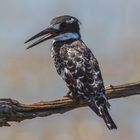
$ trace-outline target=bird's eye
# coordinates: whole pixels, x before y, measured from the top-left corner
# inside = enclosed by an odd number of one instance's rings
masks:
[[[66,23],[73,23],[75,21],[73,20],[75,19],[71,18],[67,20],[66,19]]]

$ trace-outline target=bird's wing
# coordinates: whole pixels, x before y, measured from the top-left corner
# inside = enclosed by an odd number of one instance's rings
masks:
[[[67,85],[73,94],[75,98],[79,98],[80,97],[87,102],[87,103],[91,109],[95,111],[97,115],[101,116],[101,108],[108,108],[109,106],[109,104],[105,96],[105,90],[103,81],[100,69],[98,63],[96,59],[89,48],[88,49],[84,43],[79,41],[75,41],[75,42],[69,45],[63,45],[65,46],[61,48],[60,53],[62,60],[63,66],[63,70],[61,73],[62,78],[66,81]]]
[[[66,81],[69,88],[75,90],[79,92],[79,94],[84,94],[85,97],[90,97],[93,93],[95,97],[96,96],[101,97],[105,95],[105,90],[100,69],[98,63],[96,59],[92,53],[89,48],[87,48],[83,42],[79,41],[75,41],[75,42],[70,45],[71,46],[66,46],[62,47],[61,51],[61,56],[63,56],[63,59],[64,71],[61,76]]]

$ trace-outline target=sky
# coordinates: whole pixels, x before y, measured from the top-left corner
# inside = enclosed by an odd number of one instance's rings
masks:
[[[52,100],[64,96],[68,89],[65,84],[57,74],[50,56],[51,40],[43,43],[29,50],[26,50],[27,45],[23,43],[32,36],[46,28],[49,24],[50,20],[54,17],[62,15],[71,15],[77,17],[81,22],[81,31],[82,39],[92,51],[98,60],[100,65],[105,85],[112,84],[117,85],[130,82],[139,81],[140,77],[140,66],[139,62],[140,58],[139,54],[140,50],[140,14],[140,0],[97,0],[75,0],[60,0],[42,0],[38,1],[28,0],[20,1],[22,0],[0,0],[0,96],[3,98],[11,98],[16,99],[23,103],[32,103],[44,100]],[[1,128],[0,133],[0,138],[4,140],[20,140],[24,139],[31,140],[44,140],[48,139],[55,140],[63,139],[84,140],[88,139],[111,140],[125,139],[130,140],[137,140],[140,136],[139,132],[140,128],[140,123],[139,118],[140,114],[139,107],[139,102],[140,98],[137,96],[120,99],[110,100],[111,106],[112,106],[110,112],[114,120],[118,126],[118,130],[115,132],[111,132],[107,130],[104,122],[100,119],[89,109],[87,107],[74,110],[62,115],[56,115],[44,118],[38,118],[31,120],[27,120],[20,123],[12,123],[12,127],[8,128]]]

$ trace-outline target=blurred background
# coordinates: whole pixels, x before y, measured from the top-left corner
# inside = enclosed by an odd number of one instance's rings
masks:
[[[54,0],[41,0],[37,1],[33,0],[0,0],[0,98],[11,98],[16,99],[23,103],[32,103],[44,100],[52,100],[63,96],[67,91],[65,84],[56,73],[53,63],[50,57],[50,51],[51,41],[45,42],[29,50],[24,49],[28,46],[23,43],[32,36],[47,27],[49,22],[53,17],[66,14],[74,16],[78,18],[82,22],[81,29],[82,38],[89,48],[93,51],[99,62],[101,67],[105,85],[112,84],[116,85],[140,80],[140,0],[105,0],[107,1],[95,0],[60,0],[62,1]],[[20,123],[12,123],[12,126],[8,128],[6,127],[0,128],[0,140],[80,140],[117,140],[121,139],[126,140],[139,140],[140,134],[140,111],[139,107],[140,103],[140,96],[134,96],[132,97],[110,100],[111,106],[110,112],[118,127],[118,131],[109,131],[106,127],[103,121],[99,118],[87,107],[74,110],[61,115],[55,115],[48,117],[26,120]]]

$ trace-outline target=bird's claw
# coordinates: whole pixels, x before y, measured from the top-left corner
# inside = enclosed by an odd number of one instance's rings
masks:
[[[62,97],[74,98],[72,96],[72,95],[71,91],[68,91],[66,95]]]

